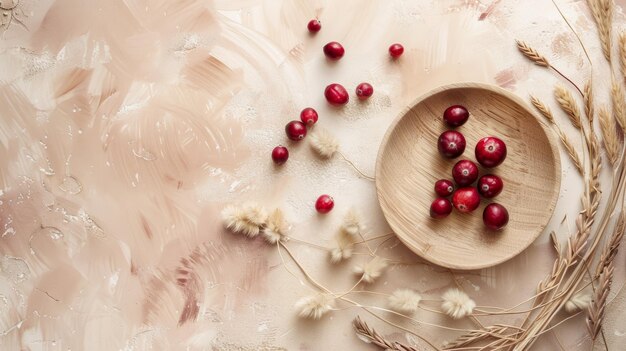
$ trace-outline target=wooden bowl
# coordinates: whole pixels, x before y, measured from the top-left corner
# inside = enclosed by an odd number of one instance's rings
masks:
[[[389,128],[380,147],[376,167],[376,185],[379,202],[390,226],[403,243],[418,255],[431,262],[449,268],[467,270],[493,266],[514,257],[530,245],[544,229],[552,215],[560,188],[560,160],[554,136],[535,116],[518,97],[498,87],[475,83],[465,83],[441,87],[421,97],[398,117]],[[499,175],[504,180],[504,188],[501,194],[493,199],[483,199],[479,208],[472,213],[464,214],[455,211],[445,219],[432,219],[429,214],[431,202],[435,199],[434,184],[439,178],[452,179],[451,170],[454,164],[461,159],[475,160],[474,149],[478,140],[486,136],[496,136],[506,142],[508,154],[506,160],[498,167],[487,170],[480,167],[480,175],[491,173]],[[437,141],[440,134],[448,128],[442,118],[445,108],[459,103],[469,109],[470,117],[466,124],[456,129],[465,135],[467,145],[464,154],[456,159],[447,159],[438,154]],[[510,218],[508,225],[500,231],[490,231],[482,222],[483,208],[490,202],[497,202],[507,207]]]

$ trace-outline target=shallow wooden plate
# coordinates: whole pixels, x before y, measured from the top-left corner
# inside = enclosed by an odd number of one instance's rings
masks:
[[[378,198],[387,221],[401,241],[418,255],[435,264],[456,269],[477,269],[496,265],[519,254],[535,240],[551,218],[560,188],[560,162],[554,136],[535,116],[518,97],[498,87],[476,83],[465,83],[441,87],[420,98],[397,118],[387,132],[380,147],[376,167],[376,183]],[[506,142],[508,154],[503,164],[487,171],[480,167],[480,174],[495,173],[504,180],[504,188],[501,194],[491,201],[500,203],[508,209],[510,217],[508,226],[500,231],[489,231],[482,223],[482,210],[490,201],[483,199],[480,208],[469,214],[454,212],[445,219],[434,220],[429,217],[430,204],[436,196],[433,189],[435,181],[442,178],[451,179],[451,168],[460,159],[469,159],[475,162],[474,149],[477,141],[484,136],[497,136]],[[438,135],[448,129],[442,119],[444,110],[455,103],[468,107],[471,115],[467,123],[456,129],[464,134],[468,144],[464,154],[452,161],[439,155],[437,148]]]

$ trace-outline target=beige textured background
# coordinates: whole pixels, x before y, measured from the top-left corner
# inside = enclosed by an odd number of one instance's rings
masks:
[[[292,236],[328,245],[344,212],[352,205],[367,215],[370,236],[389,231],[377,204],[373,183],[357,178],[349,166],[337,159],[328,162],[317,159],[306,145],[291,145],[291,158],[285,166],[275,170],[269,156],[272,147],[285,141],[283,126],[305,106],[314,106],[321,113],[319,124],[336,132],[344,153],[371,175],[380,140],[392,119],[414,98],[439,85],[461,81],[493,82],[526,98],[530,91],[550,102],[555,77],[525,61],[515,49],[514,38],[528,41],[577,82],[585,81],[588,70],[578,44],[550,1],[496,0],[394,1],[164,0],[1,0],[5,31],[0,48],[0,350],[324,350],[369,349],[353,335],[349,321],[360,312],[354,308],[336,311],[317,322],[297,320],[292,305],[312,290],[286,272],[275,250],[259,242],[243,241],[223,231],[217,213],[227,203],[253,199],[269,206],[282,206],[293,224]],[[455,275],[479,305],[512,306],[532,295],[537,282],[549,271],[554,256],[545,234],[520,256],[497,267]],[[399,287],[410,287],[433,299],[453,283],[449,271],[422,262],[395,240],[386,243],[380,253],[415,264],[393,267],[372,288],[388,293]],[[349,270],[360,258],[340,267],[330,266],[324,253],[293,243],[295,253],[315,276],[337,291],[347,290],[354,282]],[[621,250],[605,331],[611,350],[625,350],[626,324],[623,286],[626,265]],[[609,80],[592,21],[583,1],[558,1],[592,53],[597,83]],[[550,227],[564,237],[578,209],[579,178],[564,154],[562,193]],[[536,350],[557,350],[559,340],[568,351],[590,348],[583,317],[572,319],[542,339]],[[343,109],[328,108],[321,93],[329,82],[340,82],[351,89],[362,80],[373,84],[376,94],[366,103],[351,102]],[[348,53],[340,62],[330,65],[321,54],[321,46],[332,39],[343,43]],[[316,216],[312,203],[321,192],[335,196],[336,209],[326,217]],[[415,324],[410,326],[438,342],[453,338],[456,334]],[[391,42],[402,42],[407,50],[399,62],[390,62],[386,50]],[[413,345],[416,339],[371,320],[386,335]],[[312,38],[306,31],[306,22],[317,15],[323,23],[323,30]],[[470,325],[421,312],[420,318],[456,327]],[[619,7],[615,26],[623,28],[625,19]],[[384,300],[362,298],[363,303],[383,304]]]

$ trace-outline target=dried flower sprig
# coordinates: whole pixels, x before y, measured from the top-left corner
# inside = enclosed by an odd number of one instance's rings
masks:
[[[354,269],[354,273],[361,276],[361,280],[366,283],[374,283],[376,279],[380,277],[383,273],[385,269],[388,265],[388,261],[380,256],[375,256],[372,260],[364,264],[357,265]]]
[[[348,259],[352,256],[354,243],[355,243],[354,237],[341,229],[335,236],[334,241],[335,239],[334,246],[331,248],[329,256],[331,263],[338,263]]]
[[[300,299],[296,302],[295,307],[298,312],[298,315],[302,318],[307,318],[317,320],[321,319],[325,314],[333,309],[334,297],[327,294],[318,293],[314,295],[304,297]]]
[[[397,312],[406,313],[412,313],[416,312],[419,306],[421,299],[421,295],[414,291],[410,289],[398,289],[393,292],[388,298],[388,304],[391,309]]]
[[[325,158],[330,158],[338,151],[339,147],[339,141],[327,130],[319,126],[309,137],[311,147],[320,157]]]
[[[254,237],[258,235],[264,226],[267,219],[267,213],[264,208],[255,203],[247,203],[242,206],[229,205],[223,209],[221,214],[224,225],[226,228],[236,233],[240,233],[249,237]]]
[[[336,153],[357,172],[362,177],[370,180],[374,180],[374,178],[365,174],[339,150],[340,146],[339,141],[334,135],[327,130],[321,127],[317,127],[315,131],[309,137],[311,147],[316,154],[325,159],[331,159]]]
[[[268,243],[272,244],[276,244],[277,242],[285,240],[287,233],[289,230],[289,224],[286,220],[282,210],[277,208],[271,212],[267,219],[266,225],[262,232],[263,237]]]
[[[344,216],[341,226],[341,229],[348,234],[353,236],[357,236],[363,232],[365,228],[362,218],[359,212],[352,206]]]
[[[472,314],[473,310],[476,306],[475,302],[464,292],[456,288],[453,288],[446,291],[442,296],[443,301],[441,306],[443,311],[448,315],[454,319],[459,319],[467,316]]]

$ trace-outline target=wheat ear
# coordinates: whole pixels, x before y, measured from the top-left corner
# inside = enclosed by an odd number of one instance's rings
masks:
[[[613,262],[610,262],[608,266],[604,268],[598,279],[598,283],[599,285],[594,294],[593,299],[588,308],[587,327],[592,340],[596,340],[601,331],[602,323],[604,318],[607,299],[612,282],[614,270]]]
[[[567,115],[570,119],[572,123],[578,130],[582,128],[580,111],[571,93],[565,88],[559,85],[557,85],[555,89],[555,97],[561,108]]]
[[[418,349],[401,344],[401,343],[389,341],[386,339],[372,328],[358,316],[353,320],[353,326],[357,335],[367,341],[386,350],[399,351],[418,351]]]
[[[613,7],[613,0],[587,0],[588,5],[590,8],[593,16],[598,28],[598,33],[600,40],[603,53],[606,59],[610,62],[611,60],[611,26]]]
[[[624,94],[622,86],[622,83],[617,80],[614,76],[612,76],[611,93],[611,98],[613,109],[614,115],[617,122],[622,129],[622,130],[626,132],[626,105],[624,99]]]
[[[531,47],[525,42],[520,40],[516,40],[517,47],[520,52],[526,57],[537,65],[544,67],[551,67],[547,59],[537,51]]]
[[[615,122],[606,106],[602,106],[599,111],[599,116],[600,128],[606,152],[608,158],[611,164],[614,166],[616,165],[619,152],[618,142],[618,137]]]

